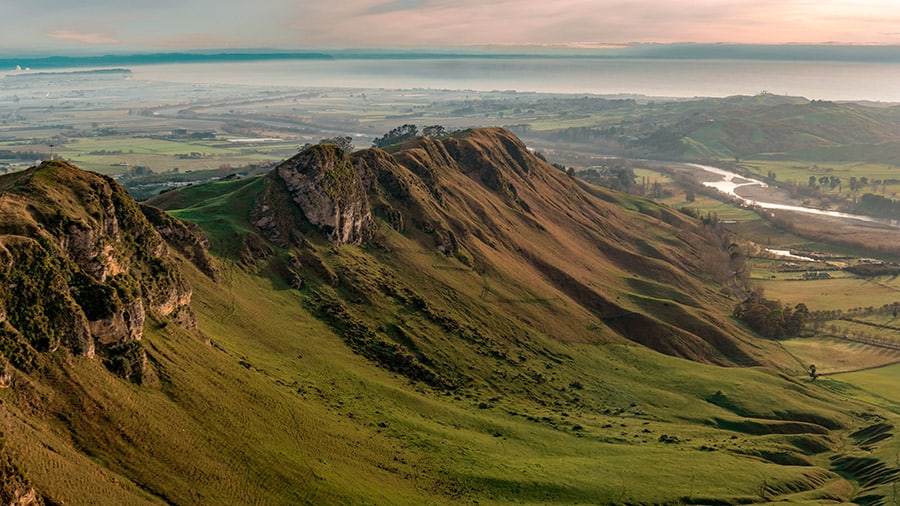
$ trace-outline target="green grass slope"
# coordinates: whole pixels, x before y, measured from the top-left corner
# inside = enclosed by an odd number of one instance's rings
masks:
[[[493,378],[489,384],[444,391],[406,380],[355,354],[323,324],[309,316],[294,291],[273,289],[270,281],[233,268],[218,285],[194,270],[190,278],[196,290],[198,323],[210,340],[156,321],[143,341],[162,381],[158,388],[137,387],[117,379],[90,360],[46,356],[46,370],[54,373],[2,391],[5,443],[32,485],[49,503],[300,504],[372,503],[385,504],[529,503],[751,502],[780,497],[816,502],[825,498],[848,499],[855,489],[818,455],[837,445],[837,435],[861,422],[833,407],[838,398],[809,384],[785,380],[764,370],[722,368],[691,363],[630,345],[565,345],[552,340],[536,340],[531,346],[544,346],[541,354],[521,360],[521,371],[546,375],[550,388],[524,389],[517,378]],[[478,353],[456,350],[477,361]],[[812,422],[784,421],[804,417]]]
[[[191,287],[195,329],[151,311],[140,342],[158,381],[141,386],[113,375],[96,360],[60,349],[37,353],[28,372],[4,363],[0,376],[0,470],[10,487],[0,489],[5,503],[27,495],[44,504],[553,504],[733,504],[772,501],[817,504],[864,498],[871,503],[887,500],[890,484],[896,465],[888,460],[895,416],[802,377],[802,368],[775,344],[756,339],[727,316],[733,301],[725,299],[707,266],[719,246],[689,219],[646,201],[580,184],[528,154],[517,140],[503,131],[473,131],[450,139],[417,141],[394,152],[368,151],[348,156],[320,147],[338,173],[352,167],[366,188],[375,228],[365,240],[336,245],[328,231],[294,209],[288,180],[279,175],[187,188],[155,201],[173,205],[172,214],[198,223],[209,238],[217,275],[213,277],[173,250],[172,256]],[[879,473],[860,472],[871,449],[878,449]],[[268,240],[266,231],[280,230],[279,242]]]
[[[900,107],[867,104],[826,102],[763,93],[758,95],[643,104],[618,102],[618,114],[597,114],[581,120],[579,125],[566,127],[564,121],[519,125],[521,132],[531,138],[565,143],[591,153],[595,146],[604,146],[600,154],[644,157],[661,160],[725,160],[773,157],[814,161],[840,161],[863,152],[855,161],[864,160],[874,163],[896,164],[896,143],[899,139]],[[557,104],[557,108],[577,117],[585,116],[577,108],[586,106],[575,99]]]

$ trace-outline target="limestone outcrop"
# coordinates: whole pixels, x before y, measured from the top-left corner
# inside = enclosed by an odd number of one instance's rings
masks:
[[[151,312],[162,318],[172,318],[183,325],[193,325],[193,317],[190,308],[191,288],[170,258],[168,245],[134,200],[111,178],[84,171],[62,161],[50,161],[25,171],[0,178],[0,285],[6,287],[0,293],[0,332],[7,358],[12,365],[26,369],[33,364],[37,353],[55,351],[62,346],[73,353],[92,357],[98,354],[104,362],[119,364],[123,375],[140,381],[145,363],[143,352],[134,346],[143,336],[144,324]],[[118,354],[127,348],[129,357],[124,363]],[[177,228],[168,220],[164,220],[171,232]]]
[[[297,206],[307,221],[328,237],[336,245],[361,243],[372,234],[374,220],[362,175],[357,170],[349,156],[335,146],[326,144],[311,147],[278,166],[269,176],[270,182],[284,189],[292,202]],[[280,207],[270,193],[269,198],[261,199],[254,210],[254,222],[273,242],[285,244],[286,240],[279,232]]]

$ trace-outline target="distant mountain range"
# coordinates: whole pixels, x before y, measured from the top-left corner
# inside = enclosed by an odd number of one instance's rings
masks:
[[[0,55],[0,68],[13,69],[17,67],[36,69],[69,68],[165,64],[240,62],[274,60],[386,59],[485,58],[556,58],[706,60],[817,61],[888,63],[900,63],[900,51],[897,46],[829,45],[753,45],[731,44],[632,44],[599,49],[532,46],[509,46],[403,49],[349,49],[331,50],[321,49],[299,50],[253,49],[206,50],[200,51],[65,55],[43,54],[20,55],[10,54]]]

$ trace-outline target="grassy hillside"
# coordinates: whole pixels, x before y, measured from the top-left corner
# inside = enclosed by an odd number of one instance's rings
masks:
[[[684,160],[697,161],[772,158],[814,162],[865,161],[869,163],[896,164],[899,116],[898,108],[863,104],[811,101],[798,97],[787,97],[763,93],[759,95],[643,104],[624,101],[595,101],[608,104],[601,114],[584,116],[600,105],[583,104],[577,100],[554,102],[555,107],[580,118],[578,125],[568,125],[565,120],[518,124],[515,130],[530,140],[562,142],[568,147],[593,152],[595,146],[603,147],[600,154],[651,158],[662,160]]]
[[[35,488],[49,500],[83,503],[97,502],[203,504],[389,503],[528,502],[662,502],[685,497],[700,504],[711,500],[752,501],[778,497],[818,501],[825,497],[848,498],[854,489],[823,460],[841,433],[861,422],[830,407],[838,398],[819,388],[754,369],[723,370],[666,357],[640,347],[619,345],[564,345],[547,339],[532,343],[559,357],[560,364],[534,355],[523,362],[522,370],[538,365],[556,389],[566,389],[567,403],[523,390],[516,380],[497,378],[491,384],[445,392],[410,383],[353,354],[337,336],[307,314],[291,290],[274,290],[268,281],[236,269],[223,287],[193,271],[199,323],[211,341],[167,327],[148,333],[144,343],[163,380],[158,389],[131,387],[89,361],[47,361],[56,376],[40,380],[57,402],[40,401],[38,414],[13,407],[26,402],[9,395],[20,388],[4,390],[4,440]],[[794,417],[818,422],[782,421]]]
[[[183,327],[154,312],[149,315],[141,342],[158,381],[140,386],[112,375],[96,361],[60,350],[38,354],[30,372],[5,365],[6,388],[0,389],[0,456],[16,465],[0,469],[17,488],[2,499],[30,493],[45,503],[296,504],[749,503],[775,500],[811,504],[858,500],[876,504],[891,496],[894,413],[851,398],[833,384],[807,379],[800,364],[777,343],[759,340],[728,317],[735,300],[723,295],[714,264],[721,244],[696,222],[657,204],[582,184],[533,157],[507,132],[488,129],[439,140],[421,139],[387,153],[369,150],[349,156],[324,146],[266,176],[185,188],[155,200],[174,215],[197,223],[208,236],[218,275],[203,273],[173,249],[172,254],[191,286],[196,328]],[[331,201],[346,220],[365,224],[364,200],[374,226],[362,240],[336,244],[329,225],[297,210],[310,203],[295,186],[297,174],[323,178],[313,203],[323,209]],[[365,197],[346,190],[359,182],[366,190]]]

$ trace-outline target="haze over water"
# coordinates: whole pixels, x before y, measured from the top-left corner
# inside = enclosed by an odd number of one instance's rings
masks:
[[[655,97],[722,97],[734,95],[754,95],[764,91],[780,95],[801,96],[814,100],[865,100],[900,103],[900,63],[809,62],[744,60],[590,59],[583,58],[459,58],[296,60],[174,64],[129,66],[139,80],[199,83],[225,83],[257,86],[375,88],[405,89],[426,88],[431,89],[512,90],[523,92],[569,93],[606,95],[631,94]]]

